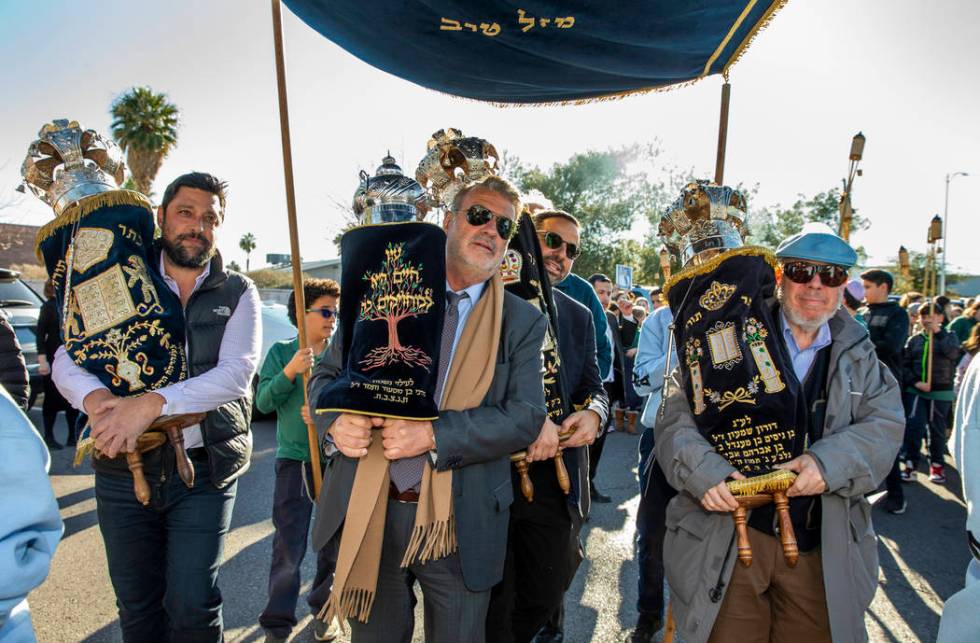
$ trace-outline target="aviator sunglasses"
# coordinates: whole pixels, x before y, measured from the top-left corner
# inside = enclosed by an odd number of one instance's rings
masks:
[[[516,230],[515,221],[503,216],[497,215],[487,208],[481,205],[475,204],[468,208],[465,215],[468,223],[475,227],[479,227],[483,226],[493,218],[495,222],[496,231],[503,240],[510,240]]]
[[[334,310],[329,308],[311,308],[306,310],[306,312],[309,313],[315,312],[320,314],[324,319],[329,319],[338,313]]]
[[[545,246],[551,249],[559,249],[564,243],[565,249],[565,253],[568,259],[573,261],[580,255],[580,249],[577,244],[571,243],[564,240],[559,234],[550,231],[544,232],[542,236]]]
[[[833,265],[820,265],[799,261],[783,263],[782,270],[783,274],[794,283],[807,284],[812,280],[815,274],[819,275],[820,281],[825,287],[837,287],[845,283],[848,277],[848,272],[844,267]]]

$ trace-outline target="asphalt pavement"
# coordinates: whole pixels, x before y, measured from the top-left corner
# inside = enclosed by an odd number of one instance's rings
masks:
[[[866,620],[871,641],[934,641],[944,600],[962,587],[968,557],[964,533],[965,514],[958,477],[951,469],[947,486],[930,484],[922,474],[918,482],[905,485],[910,507],[904,516],[891,516],[876,507],[874,514],[881,565],[879,588]],[[638,436],[616,433],[609,435],[597,476],[597,488],[614,499],[611,504],[593,505],[593,514],[583,533],[587,555],[566,598],[566,640],[573,643],[623,641],[636,619],[636,570],[633,540],[637,505],[636,452]],[[37,637],[41,643],[121,641],[114,599],[107,572],[103,543],[98,529],[94,493],[94,477],[88,464],[72,470],[70,449],[53,452],[51,478],[65,524],[65,534],[53,560],[48,580],[29,596]],[[227,641],[261,641],[264,635],[256,620],[265,603],[272,539],[271,507],[274,477],[275,423],[267,420],[253,423],[255,446],[250,470],[240,479],[232,527],[225,546],[225,559],[219,581],[224,597],[224,619]],[[314,572],[311,554],[304,560],[302,596],[297,613],[302,618],[291,641],[313,641],[304,599]],[[64,422],[60,419],[56,435],[64,442]],[[421,618],[417,619],[415,641],[421,641]],[[36,409],[30,416],[38,426],[41,418]]]

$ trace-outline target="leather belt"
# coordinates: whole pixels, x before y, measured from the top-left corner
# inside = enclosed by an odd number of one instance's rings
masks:
[[[390,482],[389,485],[389,499],[395,500],[399,502],[412,503],[417,503],[419,500],[419,492],[413,489],[409,489],[402,492],[398,491],[394,483]]]

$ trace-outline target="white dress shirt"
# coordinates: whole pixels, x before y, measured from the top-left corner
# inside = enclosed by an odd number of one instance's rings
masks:
[[[210,411],[227,402],[251,396],[251,383],[257,368],[261,346],[261,306],[257,288],[252,284],[243,292],[237,305],[227,322],[219,350],[217,365],[203,374],[155,390],[165,399],[162,411],[164,415]],[[106,388],[98,378],[73,362],[62,345],[57,351],[52,369],[52,377],[58,389],[73,407],[84,411],[83,402],[86,396],[97,389]],[[203,446],[200,424],[183,429],[185,449]],[[161,252],[160,270],[166,284],[179,297],[179,288],[176,282],[166,273]],[[197,291],[210,273],[210,263],[197,278],[192,293]],[[185,341],[185,351],[190,361],[188,346]]]

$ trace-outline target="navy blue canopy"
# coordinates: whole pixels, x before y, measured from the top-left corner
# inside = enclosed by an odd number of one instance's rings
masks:
[[[472,99],[502,103],[540,103],[586,100],[665,88],[726,71],[738,59],[755,35],[787,0],[579,0],[566,2],[491,0],[283,0],[293,13],[322,35],[373,66],[427,88]]]

